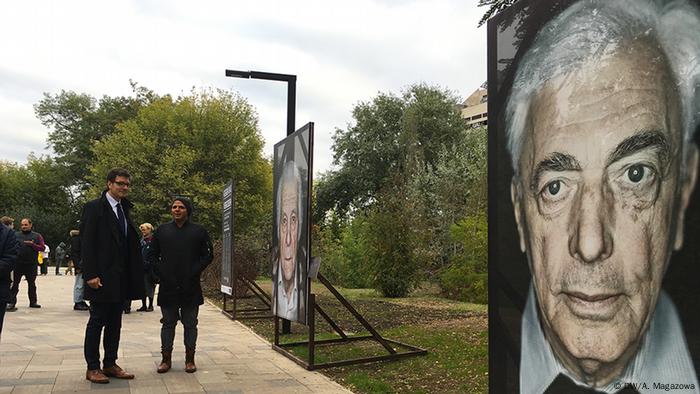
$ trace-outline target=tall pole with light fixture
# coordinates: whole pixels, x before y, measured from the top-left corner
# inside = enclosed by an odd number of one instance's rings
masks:
[[[225,69],[225,76],[230,77],[249,79],[257,79],[277,81],[287,82],[287,136],[295,132],[296,92],[296,75],[285,74],[254,71],[247,71],[233,70]],[[289,320],[282,319],[282,334],[288,334],[291,332],[291,325]],[[275,326],[275,332],[279,329]],[[276,318],[274,322],[278,322]]]

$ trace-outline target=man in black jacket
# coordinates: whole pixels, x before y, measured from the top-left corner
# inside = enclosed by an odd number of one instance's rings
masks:
[[[140,299],[144,293],[142,273],[143,264],[139,246],[139,237],[129,215],[132,204],[126,199],[130,185],[130,174],[125,169],[115,168],[107,174],[107,188],[100,198],[88,202],[84,207],[80,226],[81,244],[81,265],[83,278],[86,283],[84,290],[84,298],[91,301],[90,318],[87,324],[84,345],[84,352],[87,365],[86,379],[96,383],[109,383],[109,377],[124,379],[133,379],[134,375],[126,372],[116,364],[120,335],[123,303],[127,300]],[[103,327],[104,331],[103,345],[105,350],[102,369],[100,369],[100,360],[99,345]]]
[[[155,266],[160,277],[160,287],[158,297],[158,304],[161,308],[162,316],[161,341],[162,349],[162,361],[158,368],[158,373],[167,372],[171,367],[171,358],[177,321],[181,320],[184,327],[184,339],[186,351],[185,371],[191,373],[196,371],[194,356],[198,331],[197,327],[199,306],[203,304],[203,297],[200,282],[201,273],[213,260],[211,240],[208,233],[202,226],[190,222],[189,218],[193,210],[191,202],[188,198],[176,197],[171,205],[173,221],[160,226],[154,234],[147,256],[147,261]]]
[[[11,299],[7,306],[7,311],[16,311],[17,295],[19,291],[19,287],[22,276],[26,278],[28,289],[29,306],[32,308],[42,308],[37,302],[37,295],[36,282],[38,259],[38,253],[45,251],[45,245],[43,237],[39,233],[32,231],[32,221],[28,218],[23,218],[20,223],[20,231],[15,233],[19,246],[18,254],[15,268],[13,272],[13,283],[11,289]]]
[[[75,278],[73,292],[74,310],[85,311],[90,310],[84,299],[84,281],[82,276],[81,261],[81,239],[79,230],[74,229],[69,232],[70,236],[69,247],[67,257],[73,264]]]
[[[0,224],[0,336],[1,334],[5,311],[7,302],[11,301],[9,284],[10,282],[10,272],[14,270],[15,262],[18,252],[18,244],[13,230],[12,230],[3,224]]]

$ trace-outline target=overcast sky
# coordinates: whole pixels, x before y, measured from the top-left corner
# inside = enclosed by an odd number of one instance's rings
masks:
[[[410,84],[424,82],[450,89],[463,99],[486,80],[486,28],[475,28],[485,9],[476,7],[476,1],[451,0],[421,1],[364,0],[342,2],[320,1],[158,1],[142,0],[120,1],[43,1],[23,0],[3,3],[0,17],[0,160],[24,163],[29,153],[45,154],[48,130],[35,118],[33,107],[45,92],[56,93],[63,89],[100,96],[130,95],[129,78],[161,94],[182,95],[193,89],[211,87],[237,91],[256,108],[265,142],[265,156],[271,156],[272,146],[286,135],[286,84],[281,82],[236,79],[223,76],[225,68],[297,74],[297,129],[309,121],[315,121],[314,173],[330,169],[332,160],[331,137],[336,128],[345,128],[351,120],[352,105],[369,100],[379,92],[399,92]]]

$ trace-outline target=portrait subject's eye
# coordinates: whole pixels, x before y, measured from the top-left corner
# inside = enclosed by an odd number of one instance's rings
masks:
[[[634,183],[639,183],[643,178],[645,174],[645,169],[643,165],[632,165],[627,171],[627,176],[630,181]]]
[[[630,206],[640,209],[644,208],[656,198],[658,189],[658,172],[653,164],[631,163],[630,165],[621,169],[621,173],[618,175],[616,183],[619,188],[620,195],[623,199],[631,204]]]
[[[543,185],[540,189],[538,195],[538,203],[542,213],[545,214],[553,214],[559,211],[564,206],[563,204],[567,201],[567,197],[571,194],[574,183],[570,184],[571,180],[558,178],[551,180]]]
[[[541,190],[540,195],[544,202],[556,202],[566,197],[567,193],[568,195],[569,188],[565,181],[560,179],[559,179],[548,182]]]
[[[624,172],[620,178],[623,187],[630,189],[643,189],[652,184],[656,181],[657,173],[652,166],[644,164],[637,163],[631,165],[624,169]]]

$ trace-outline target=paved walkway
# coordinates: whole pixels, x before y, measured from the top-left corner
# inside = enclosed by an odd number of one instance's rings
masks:
[[[123,317],[118,364],[137,376],[131,381],[113,379],[106,385],[94,384],[84,379],[86,366],[83,356],[83,341],[88,312],[72,310],[72,289],[74,277],[49,275],[37,277],[38,296],[42,309],[29,309],[26,293],[26,283],[21,283],[17,312],[6,313],[0,346],[0,393],[35,393],[86,392],[93,389],[105,393],[146,393],[150,394],[203,392],[212,393],[350,393],[347,390],[319,373],[307,371],[271,349],[270,344],[239,323],[232,321],[209,303],[200,308],[198,345],[196,359],[198,370],[195,374],[184,373],[184,349],[181,324],[177,327],[172,370],[164,374],[157,374],[156,366],[160,359],[160,314],[157,307],[154,312],[133,312]],[[134,309],[140,307],[140,301],[133,301]]]

